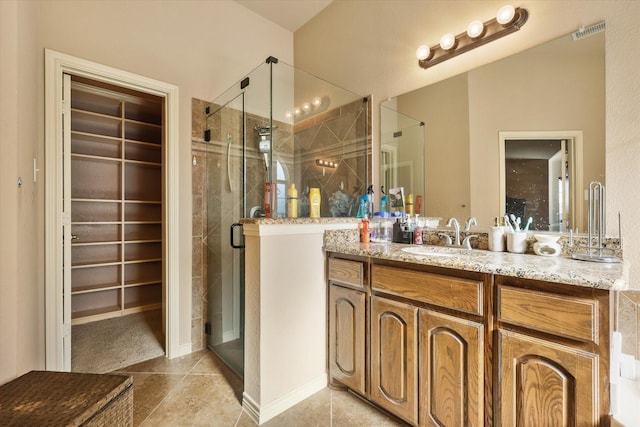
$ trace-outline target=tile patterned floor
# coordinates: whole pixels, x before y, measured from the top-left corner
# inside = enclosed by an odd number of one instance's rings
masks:
[[[170,360],[162,357],[130,366],[116,372],[132,375],[134,379],[134,426],[191,426],[252,427],[257,426],[242,409],[241,404],[243,384],[241,380],[210,351],[201,351],[179,358]],[[401,422],[388,416],[350,393],[326,388],[264,424],[268,427],[281,426],[327,426],[331,427],[348,426],[404,426]]]

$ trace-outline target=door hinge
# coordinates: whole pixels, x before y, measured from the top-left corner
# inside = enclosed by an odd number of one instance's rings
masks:
[[[63,325],[63,338],[69,338],[71,335],[71,324],[68,323]]]

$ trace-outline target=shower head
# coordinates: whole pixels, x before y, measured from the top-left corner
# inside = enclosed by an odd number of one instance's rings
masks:
[[[258,131],[258,133],[261,137],[263,136],[267,136],[271,135],[272,131],[278,127],[275,125],[271,126],[267,126],[255,125],[254,130]]]

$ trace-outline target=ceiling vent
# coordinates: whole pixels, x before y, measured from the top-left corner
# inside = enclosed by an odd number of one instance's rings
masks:
[[[605,22],[601,22],[587,27],[580,27],[578,31],[572,33],[572,38],[574,41],[596,34],[601,32],[605,30]]]

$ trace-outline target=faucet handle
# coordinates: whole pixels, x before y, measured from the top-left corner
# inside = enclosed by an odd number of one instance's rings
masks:
[[[465,225],[464,231],[469,231],[472,225],[477,225],[477,221],[475,217],[470,217],[467,221]]]
[[[468,235],[463,239],[462,246],[463,246],[468,249],[472,249],[471,243],[470,240],[472,238],[476,238],[479,236],[477,235]]]
[[[452,237],[445,233],[438,233],[438,236],[444,237],[445,239],[445,245],[452,245]]]

